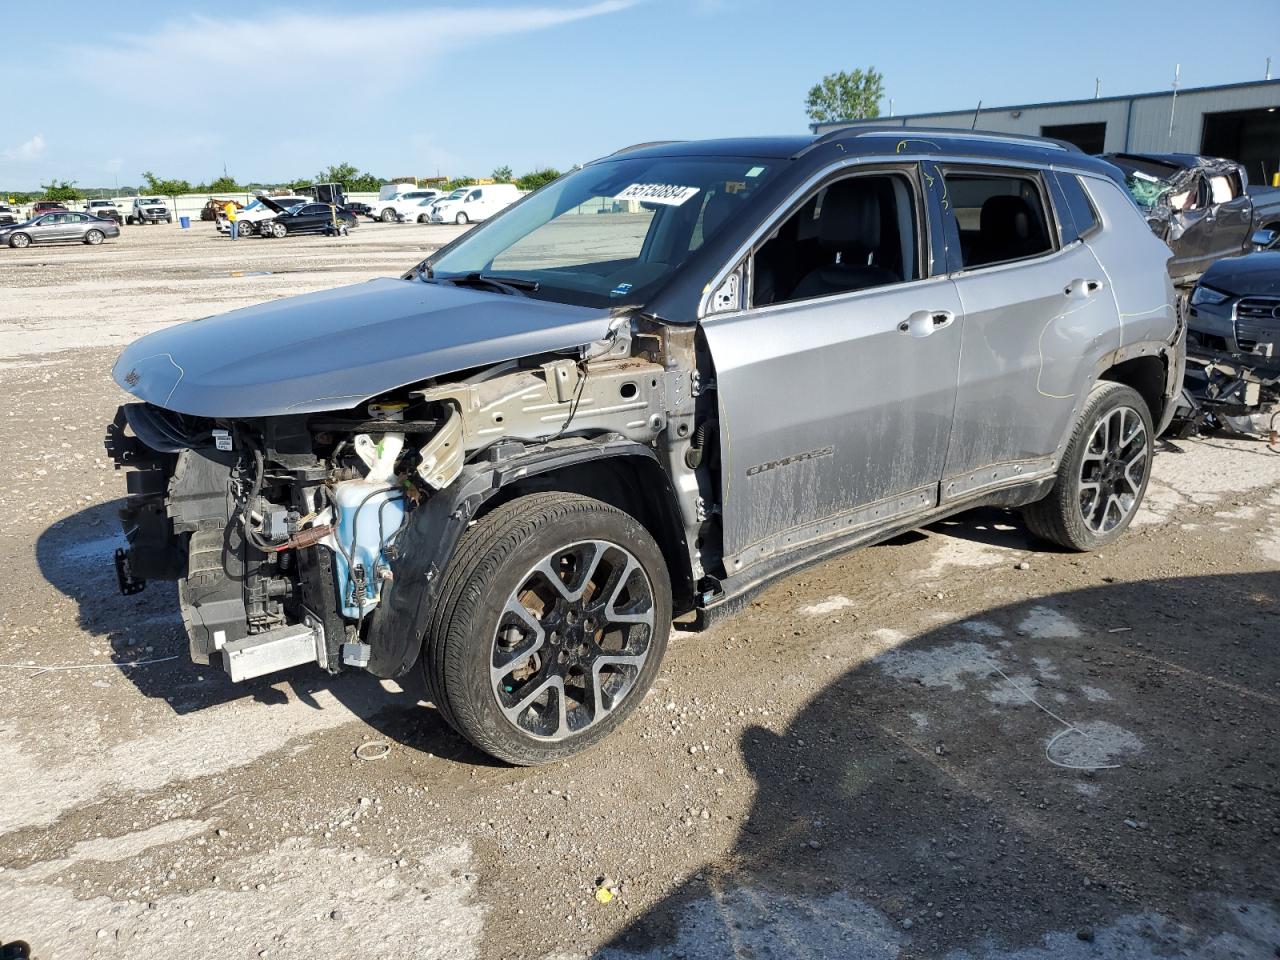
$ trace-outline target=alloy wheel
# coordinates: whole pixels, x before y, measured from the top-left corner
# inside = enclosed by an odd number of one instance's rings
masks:
[[[609,541],[591,540],[565,546],[547,556],[523,576],[503,608],[490,649],[491,688],[503,716],[521,732],[545,740],[563,740],[595,725],[613,711],[634,688],[651,649],[655,615],[654,588],[639,561],[626,549]]]
[[[1136,508],[1145,481],[1150,459],[1150,444],[1141,414],[1129,406],[1119,406],[1107,412],[1095,425],[1087,443],[1082,464],[1079,488],[1080,510],[1085,524],[1096,534],[1106,534],[1124,522]]]

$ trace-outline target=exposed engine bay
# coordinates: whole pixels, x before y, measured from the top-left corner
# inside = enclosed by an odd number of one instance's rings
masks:
[[[234,681],[313,661],[329,671],[370,664],[369,627],[397,574],[400,539],[416,514],[458,480],[468,460],[499,462],[573,438],[653,444],[672,416],[661,336],[632,336],[629,319],[619,317],[608,339],[580,349],[577,356],[542,355],[410,385],[340,412],[234,419],[182,415],[147,402],[124,404],[109,429],[106,445],[118,468],[128,468],[128,498],[121,512],[129,546],[116,552],[116,572],[122,593],[136,593],[150,580],[176,580],[192,658],[205,664],[217,656]],[[692,428],[682,422],[680,436],[698,444]],[[692,398],[686,389],[683,414],[692,419]]]

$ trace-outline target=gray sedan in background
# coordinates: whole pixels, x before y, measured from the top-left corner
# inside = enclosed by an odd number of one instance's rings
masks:
[[[54,211],[34,218],[26,222],[0,228],[0,243],[16,248],[24,248],[36,242],[82,242],[89,245],[99,245],[107,238],[117,238],[120,234],[120,227],[111,220],[97,218],[85,213],[70,211]]]

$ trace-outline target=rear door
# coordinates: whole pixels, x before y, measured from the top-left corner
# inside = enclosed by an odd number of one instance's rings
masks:
[[[964,316],[963,340],[955,416],[940,495],[944,501],[1054,473],[1056,450],[1075,417],[1076,408],[1093,375],[1092,358],[1103,347],[1118,348],[1118,320],[1105,275],[1089,246],[1071,233],[1064,234],[1049,198],[1047,174],[1030,169],[944,165],[941,172],[949,195],[948,226],[955,240],[949,248],[959,255],[954,278]]]
[[[768,230],[750,257],[751,289],[747,308],[704,318],[703,331],[714,363],[720,422],[723,529],[726,569],[733,574],[768,556],[828,537],[880,525],[933,507],[952,421],[961,338],[960,305],[953,283],[931,268],[926,196],[915,164],[895,164],[836,175],[796,201]]]

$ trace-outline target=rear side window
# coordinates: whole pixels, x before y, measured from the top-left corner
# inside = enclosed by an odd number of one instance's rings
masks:
[[[1040,256],[1054,250],[1048,213],[1038,179],[1030,174],[1025,176],[1001,173],[953,171],[944,173],[948,199],[957,223],[964,268],[971,268],[1008,262]]]
[[[1070,174],[1059,174],[1057,178],[1064,202],[1063,219],[1064,241],[1069,232],[1073,239],[1087,237],[1099,226],[1100,222],[1093,206],[1078,177]]]

